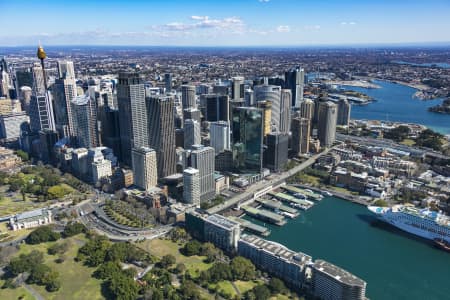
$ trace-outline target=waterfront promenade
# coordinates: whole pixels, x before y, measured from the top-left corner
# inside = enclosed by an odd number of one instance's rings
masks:
[[[270,186],[275,187],[279,185],[284,183],[286,179],[307,168],[313,164],[317,159],[323,155],[327,154],[332,148],[327,148],[327,149],[318,154],[314,155],[307,160],[287,171],[280,174],[275,174],[271,176],[274,178],[269,181],[265,180],[260,181],[248,187],[247,190],[227,200],[223,203],[219,205],[213,207],[207,210],[210,214],[218,213],[244,201],[248,200],[253,197],[254,193],[259,191]]]

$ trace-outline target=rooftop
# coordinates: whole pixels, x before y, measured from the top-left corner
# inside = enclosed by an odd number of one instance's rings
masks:
[[[366,282],[345,270],[323,260],[318,259],[314,263],[314,269],[326,274],[345,284],[355,286],[365,286]]]
[[[229,230],[237,226],[239,226],[239,223],[232,220],[226,218],[222,216],[217,214],[212,214],[214,215],[210,215],[205,219],[209,222]]]
[[[301,252],[295,252],[278,243],[260,238],[254,235],[242,235],[241,240],[253,245],[258,248],[270,253],[275,256],[283,259],[286,261],[302,266],[310,262],[312,258],[308,255]]]

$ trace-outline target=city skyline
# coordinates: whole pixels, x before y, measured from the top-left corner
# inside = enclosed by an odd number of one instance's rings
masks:
[[[450,33],[437,29],[450,27],[448,15],[450,5],[449,1],[433,0],[426,3],[422,1],[358,1],[350,0],[342,1],[332,0],[325,3],[307,2],[291,0],[251,0],[241,1],[233,0],[225,2],[189,1],[129,1],[126,4],[120,1],[99,2],[81,1],[66,3],[51,0],[41,1],[37,4],[30,1],[11,1],[0,4],[0,8],[4,13],[0,22],[0,26],[9,29],[0,35],[3,46],[19,46],[36,44],[40,42],[46,45],[126,45],[171,46],[286,46],[376,44],[445,43],[450,41]],[[40,19],[36,27],[36,15],[40,15]]]

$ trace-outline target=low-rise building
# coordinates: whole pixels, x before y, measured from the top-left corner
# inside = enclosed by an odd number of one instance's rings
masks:
[[[12,230],[16,230],[36,227],[47,224],[53,222],[51,211],[47,209],[43,208],[44,209],[39,209],[18,214],[10,218],[9,226]]]

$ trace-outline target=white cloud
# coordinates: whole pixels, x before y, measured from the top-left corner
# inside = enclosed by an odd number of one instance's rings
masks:
[[[189,23],[173,22],[162,25],[151,26],[154,29],[160,29],[172,31],[187,31],[199,29],[207,29],[222,30],[237,31],[242,32],[245,25],[243,21],[238,17],[233,16],[221,19],[214,19],[207,16],[191,16],[190,19],[197,22]]]
[[[267,3],[271,0],[257,0],[261,3]]]
[[[305,25],[304,28],[305,30],[310,31],[316,31],[321,29],[321,26],[319,25]]]
[[[276,30],[277,32],[282,33],[286,33],[291,31],[290,27],[286,25],[281,25],[277,27]]]
[[[344,26],[348,25],[351,26],[356,25],[356,22],[352,21],[348,22],[344,21],[340,23],[340,25]]]

